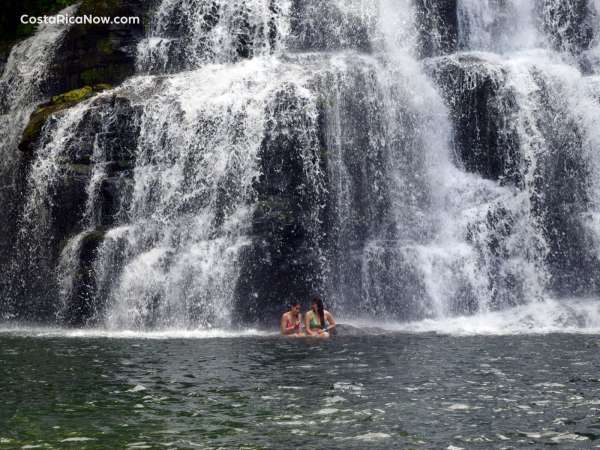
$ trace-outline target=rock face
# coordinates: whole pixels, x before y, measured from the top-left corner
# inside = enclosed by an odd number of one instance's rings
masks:
[[[1,61],[5,61],[8,57],[12,46],[18,41],[26,38],[34,34],[36,27],[30,23],[22,24],[20,19],[23,14],[32,17],[43,15],[51,15],[76,2],[72,0],[6,0],[3,4],[3,13],[0,19],[0,73],[2,72],[1,67]]]
[[[542,22],[541,26],[550,38],[551,43],[556,50],[570,52],[576,55],[588,49],[594,38],[595,27],[597,27],[598,13],[595,9],[595,3],[591,0],[574,0],[568,1],[546,0],[537,0],[537,8],[539,9]]]
[[[291,26],[292,46],[300,50],[309,50],[318,51],[329,50],[354,49],[365,52],[370,52],[372,48],[372,38],[375,16],[367,13],[363,15],[350,13],[343,10],[342,4],[329,0],[293,0],[291,10]]]
[[[50,101],[41,105],[33,112],[29,122],[23,134],[19,147],[20,151],[32,153],[35,146],[38,142],[42,128],[51,115],[69,108],[91,97],[97,93],[110,88],[110,85],[100,84],[93,87],[87,86],[54,96]]]
[[[0,77],[4,71],[5,66],[7,61],[7,55],[3,54],[0,54]]]
[[[129,100],[117,95],[104,95],[95,99],[91,98],[107,87],[106,86],[86,87],[57,96],[34,112],[21,146],[23,153],[21,170],[29,182],[22,187],[24,198],[28,198],[20,224],[25,239],[17,241],[17,253],[21,260],[19,279],[29,287],[21,292],[31,309],[21,310],[22,314],[31,320],[57,313],[55,299],[60,297],[60,279],[54,281],[52,276],[65,258],[72,258],[68,271],[75,272],[70,290],[62,297],[66,306],[65,320],[70,324],[85,324],[96,310],[91,306],[95,285],[92,279],[91,267],[97,247],[101,243],[105,228],[112,225],[122,205],[120,200],[130,189],[131,170],[134,166],[139,112],[132,108]],[[43,169],[35,153],[51,151],[49,138],[62,124],[61,119],[74,107],[86,100],[93,101],[94,108],[86,108],[76,130],[66,135],[61,150],[61,158],[54,160],[55,180],[48,191],[41,190],[34,181],[36,172]],[[99,208],[90,211],[86,206],[90,195],[89,188],[91,177],[100,170],[105,174],[97,190]],[[37,214],[35,223],[26,219],[33,212],[31,208],[44,208],[45,218]],[[79,247],[66,250],[65,244],[80,234]],[[88,224],[94,224],[98,229],[90,229]]]
[[[78,88],[82,86],[102,83],[117,84],[135,73],[137,44],[145,35],[145,26],[149,20],[148,15],[155,2],[140,0],[109,0],[93,1],[83,1],[77,13],[78,16],[88,15],[114,17],[139,17],[139,23],[123,25],[111,24],[77,24],[72,26],[57,50],[54,63],[50,71],[52,75],[47,87],[49,93],[62,92]]]
[[[325,197],[320,138],[316,133],[316,114],[310,115],[310,105],[295,93],[291,86],[276,93],[275,107],[269,113],[269,120],[260,152],[260,176],[255,183],[257,205],[252,224],[252,244],[243,254],[241,264],[242,269],[237,288],[237,316],[245,322],[270,322],[280,314],[282,306],[295,301],[306,303],[312,294],[321,288],[322,261],[319,242]]]
[[[81,237],[77,242],[78,246],[73,251],[73,260],[77,264],[73,267],[68,268],[71,272],[69,275],[69,285],[64,287],[63,298],[66,300],[64,309],[60,312],[61,320],[66,324],[72,326],[85,326],[94,325],[93,320],[97,315],[101,306],[95,302],[96,284],[96,279],[93,266],[96,258],[98,249],[101,244],[105,234],[104,230],[96,230],[94,231],[84,232]]]
[[[457,0],[416,0],[417,18],[417,25],[419,29],[420,53],[421,57],[427,57],[438,56],[456,51],[458,40],[458,31]]]
[[[518,230],[521,214],[527,214],[532,217],[541,239],[533,248],[540,256],[539,264],[544,266],[548,276],[547,287],[557,295],[594,295],[600,286],[597,274],[599,261],[585,223],[586,211],[591,210],[589,161],[587,156],[590,144],[584,140],[585,132],[563,90],[564,85],[535,68],[530,68],[526,80],[516,78],[500,63],[482,59],[476,55],[460,55],[441,58],[427,63],[427,68],[439,85],[451,113],[458,160],[467,170],[526,193],[529,206],[524,210],[507,206],[507,201],[491,206],[485,220],[469,225],[469,240],[487,255],[487,264],[495,298],[505,296],[497,303],[506,304],[507,292],[514,292],[518,283],[513,275],[507,273],[502,267],[511,253],[510,246]],[[527,104],[518,104],[517,95],[527,96]],[[516,89],[525,85],[528,91],[517,94]],[[481,242],[477,237],[478,233],[485,237]]]
[[[549,285],[557,295],[593,295],[600,290],[600,262],[591,237],[585,228],[583,219],[591,208],[591,202],[589,185],[591,177],[589,162],[586,156],[590,150],[584,138],[585,132],[567,108],[568,99],[554,86],[539,75],[537,81],[540,87],[540,101],[543,106],[537,123],[545,139],[547,151],[536,170],[536,194],[533,198],[534,213],[541,219],[548,247],[547,260],[551,277]]]
[[[141,19],[138,25],[74,25],[64,35],[45,74],[41,89],[41,95],[52,99],[34,112],[22,137],[16,170],[20,173],[11,189],[10,202],[15,204],[6,208],[11,217],[4,235],[7,242],[14,241],[19,234],[18,230],[25,226],[22,222],[23,204],[28,194],[31,163],[35,157],[35,151],[42,143],[40,139],[42,127],[47,124],[51,130],[54,117],[110,86],[105,83],[117,84],[135,72],[135,59],[137,43],[145,33],[144,28],[149,10],[154,2],[127,0],[107,0],[98,2],[92,1],[82,1],[78,11],[78,15],[91,14],[98,16],[136,16]],[[47,317],[57,296],[51,281],[45,285],[51,271],[60,251],[60,239],[50,243],[44,251],[45,256],[38,258],[36,244],[23,243],[18,250],[15,245],[6,245],[14,255],[7,257],[5,261],[23,259],[23,267],[6,263],[11,274],[3,277],[11,303],[17,305],[26,300],[30,307],[19,308],[23,317],[29,319]],[[73,217],[80,215],[87,197],[85,190],[90,174],[88,160],[73,160],[63,162],[64,178],[55,188],[54,197],[47,200],[55,205],[51,215],[56,217],[56,236],[67,237],[73,230]],[[122,167],[130,168],[129,164],[120,159],[108,171],[115,174],[103,182],[102,191],[107,199],[104,208],[108,218],[112,214],[111,205],[119,195],[115,190],[115,180],[121,179]],[[68,1],[54,2],[30,2],[18,5],[16,10],[30,15],[51,14],[66,6]],[[31,286],[32,302],[20,297],[30,295],[22,287]],[[93,137],[83,145],[91,152]],[[2,34],[0,40],[6,40],[6,35]]]
[[[516,110],[514,95],[506,85],[506,73],[501,67],[472,55],[446,57],[428,63],[428,69],[438,84],[449,108],[454,124],[454,137],[460,161],[468,171],[480,174],[489,179],[509,181],[517,184],[520,178],[519,167],[521,162],[518,150],[518,138],[511,119]]]

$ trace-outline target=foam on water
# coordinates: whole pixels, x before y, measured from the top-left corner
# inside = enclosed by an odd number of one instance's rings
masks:
[[[530,303],[501,311],[484,313],[473,316],[465,316],[426,320],[399,325],[385,324],[380,324],[384,329],[412,333],[435,333],[461,336],[476,335],[509,335],[528,334],[573,333],[600,334],[600,302],[596,299],[580,299],[564,300],[548,299],[544,301]]]
[[[7,326],[0,326],[0,335],[40,338],[65,338],[88,339],[108,338],[111,339],[142,339],[157,340],[180,339],[218,339],[251,338],[277,336],[276,332],[253,329],[232,330],[218,329],[209,329],[187,330],[175,329],[151,331],[144,332],[136,330],[124,330],[114,331],[106,329],[74,329],[35,327],[21,326],[12,324]]]

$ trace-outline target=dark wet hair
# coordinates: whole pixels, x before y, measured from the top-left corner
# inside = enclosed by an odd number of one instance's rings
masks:
[[[318,296],[314,296],[311,304],[315,304],[317,307],[317,313],[319,317],[320,321],[320,325],[323,330],[325,327],[325,320],[324,307],[322,299]]]

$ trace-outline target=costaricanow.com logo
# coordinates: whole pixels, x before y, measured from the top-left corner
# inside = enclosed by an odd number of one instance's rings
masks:
[[[97,25],[104,24],[108,25],[112,24],[117,25],[140,25],[140,18],[136,16],[109,17],[105,16],[84,15],[78,16],[66,14],[59,14],[52,16],[35,16],[23,15],[19,18],[22,24],[40,25],[43,24],[67,24],[71,25],[90,24]]]

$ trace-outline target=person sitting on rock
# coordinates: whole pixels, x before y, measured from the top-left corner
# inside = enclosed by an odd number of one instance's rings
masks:
[[[294,302],[291,306],[290,310],[282,315],[280,326],[280,330],[282,335],[292,337],[301,337],[306,336],[302,330],[302,316],[300,312],[301,306],[299,302]]]
[[[329,338],[336,326],[336,322],[330,312],[325,310],[324,307],[323,302],[320,297],[316,296],[312,299],[311,309],[305,316],[305,323],[306,331],[310,337],[325,338]]]

